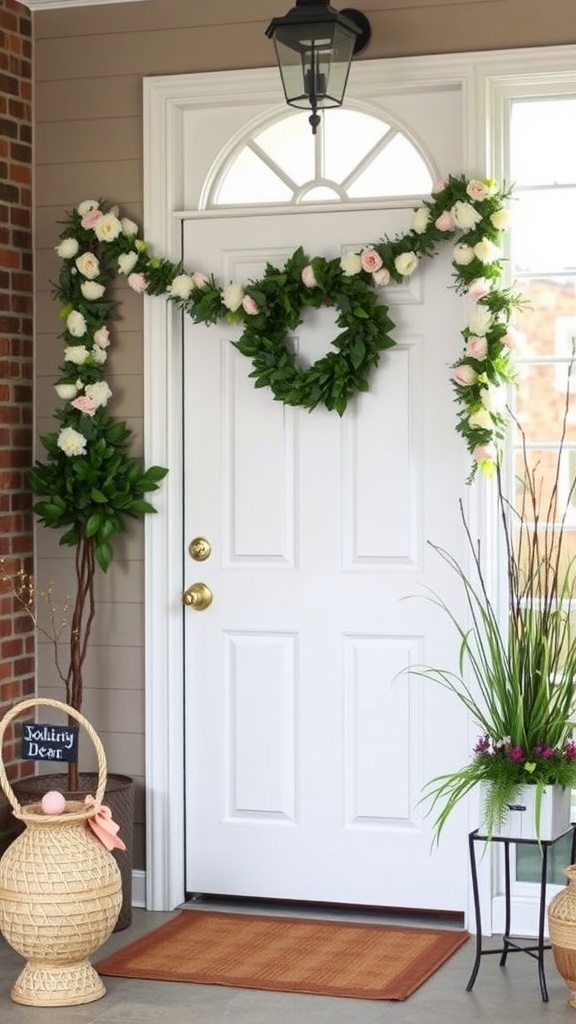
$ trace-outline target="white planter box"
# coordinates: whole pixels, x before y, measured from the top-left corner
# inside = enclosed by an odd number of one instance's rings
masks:
[[[531,840],[554,840],[569,828],[571,813],[571,789],[557,786],[546,787],[542,794],[539,833],[536,832],[535,809],[536,786],[526,785],[519,790],[516,800],[509,805],[509,810],[503,827],[493,832],[494,837]]]

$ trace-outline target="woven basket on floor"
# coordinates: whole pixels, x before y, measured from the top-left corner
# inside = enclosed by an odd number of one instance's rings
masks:
[[[98,784],[94,796],[97,804],[101,804],[106,784],[106,760],[101,742],[91,725],[79,712],[62,702],[46,698],[22,701],[8,712],[0,723],[0,783],[16,817],[23,821],[26,829],[11,845],[0,860],[0,929],[11,946],[28,961],[12,988],[11,997],[17,1003],[41,1006],[62,1006],[83,1004],[101,998],[105,993],[104,985],[87,958],[111,935],[122,901],[120,872],[114,859],[89,828],[88,820],[97,812],[78,801],[67,801],[63,814],[45,816],[39,803],[21,807],[9,783],[1,756],[2,744],[6,728],[16,716],[37,706],[53,707],[75,719],[85,729],[95,748],[98,765]]]

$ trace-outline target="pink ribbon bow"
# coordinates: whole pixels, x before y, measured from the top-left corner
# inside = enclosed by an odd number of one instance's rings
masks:
[[[88,823],[92,830],[108,851],[112,851],[115,848],[122,850],[126,849],[124,842],[118,837],[119,825],[112,820],[112,814],[111,809],[107,806],[98,804],[92,795],[87,795],[85,799],[85,805],[96,809],[95,815],[88,819]]]

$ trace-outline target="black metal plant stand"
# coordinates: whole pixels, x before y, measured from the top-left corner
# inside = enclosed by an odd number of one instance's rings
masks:
[[[478,972],[482,956],[500,954],[499,966],[505,966],[509,953],[524,952],[538,961],[538,974],[542,999],[545,1003],[549,999],[545,976],[544,952],[552,947],[544,941],[546,905],[546,889],[548,858],[548,849],[567,834],[572,833],[570,864],[575,862],[576,848],[576,823],[572,823],[561,835],[549,840],[528,839],[501,837],[488,838],[476,829],[469,833],[469,851],[476,925],[476,955],[472,971],[465,991],[472,991]],[[510,897],[510,844],[523,844],[538,845],[541,853],[541,861],[538,938],[536,944],[524,944],[510,937],[510,922],[511,918]],[[498,842],[504,844],[505,880],[505,924],[502,947],[494,949],[482,949],[482,929],[475,850],[475,842]]]

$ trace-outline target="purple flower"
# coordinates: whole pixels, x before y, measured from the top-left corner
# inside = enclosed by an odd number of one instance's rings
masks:
[[[490,746],[490,742],[489,738],[487,734],[483,736],[479,737],[477,742],[472,751],[476,754],[484,753],[488,751]]]
[[[572,741],[566,743],[564,750],[565,756],[570,760],[576,760],[576,742]]]
[[[518,762],[522,761],[524,758],[524,753],[523,749],[519,746],[511,746],[509,752],[509,756],[511,760]]]
[[[546,744],[542,743],[539,743],[535,745],[533,753],[541,757],[549,759],[554,756],[555,750]]]

